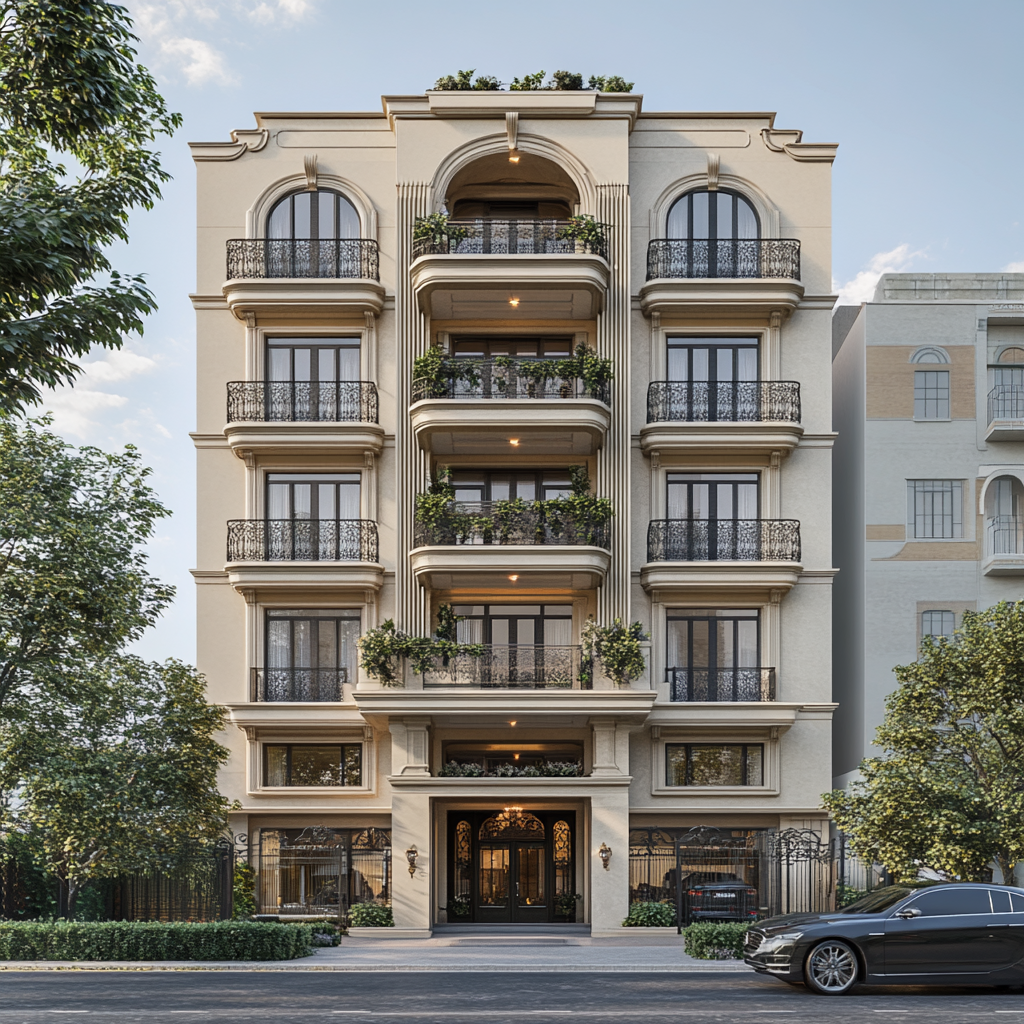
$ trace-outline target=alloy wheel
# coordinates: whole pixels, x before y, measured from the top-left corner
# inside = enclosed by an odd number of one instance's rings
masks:
[[[819,994],[836,995],[845,993],[853,986],[857,978],[857,963],[856,956],[852,948],[843,942],[833,940],[819,943],[811,952],[806,962],[805,977],[807,984]]]

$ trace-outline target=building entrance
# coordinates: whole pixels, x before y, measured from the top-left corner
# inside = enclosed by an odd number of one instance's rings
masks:
[[[575,813],[570,811],[529,812],[517,807],[479,812],[448,812],[449,868],[447,915],[449,923],[529,923],[570,922],[575,920],[576,902],[572,899],[575,883],[574,852]]]

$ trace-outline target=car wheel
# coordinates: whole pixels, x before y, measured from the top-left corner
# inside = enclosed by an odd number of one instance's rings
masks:
[[[817,993],[825,995],[837,995],[847,993],[857,981],[857,961],[855,951],[846,943],[836,940],[827,940],[816,945],[811,951],[806,960],[804,973],[807,986]]]

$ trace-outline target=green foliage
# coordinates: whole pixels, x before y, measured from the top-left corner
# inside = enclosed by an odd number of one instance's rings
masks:
[[[554,905],[556,914],[563,917],[569,918],[575,915],[577,902],[583,898],[582,894],[574,893],[563,893],[556,894],[554,901]]]
[[[590,76],[588,86],[584,86],[582,73],[556,70],[545,85],[544,78],[546,73],[542,70],[513,80],[509,87],[510,91],[587,90],[628,93],[632,90],[634,83],[625,81],[619,76]],[[455,75],[442,76],[435,83],[432,89],[442,91],[498,90],[502,88],[500,81],[492,76],[479,76],[474,80],[475,69],[458,71]]]
[[[546,762],[541,765],[525,765],[521,767],[513,764],[497,765],[493,771],[487,771],[478,763],[462,763],[452,760],[440,767],[438,777],[454,777],[473,778],[488,777],[511,778],[568,777],[578,777],[582,775],[582,765],[578,762]]]
[[[1024,603],[1003,603],[980,613],[965,612],[962,625],[951,638],[925,638],[918,662],[894,669],[899,686],[886,700],[886,715],[874,742],[885,750],[885,756],[865,759],[860,766],[862,781],[825,795],[824,802],[860,857],[883,862],[898,880],[913,879],[924,866],[950,879],[980,880],[987,866],[995,859],[1007,884],[1014,884],[1015,865],[1024,855]]]
[[[441,76],[435,83],[433,89],[439,91],[497,90],[501,88],[499,80],[492,76],[478,76],[474,83],[472,79],[476,69],[458,71],[456,75]]]
[[[582,74],[559,70],[554,72],[551,80],[550,87],[556,90],[565,90],[578,91],[583,90],[583,78]]]
[[[247,920],[256,912],[255,891],[255,870],[250,864],[242,862],[236,865],[233,875],[233,918],[237,920]]]
[[[208,923],[107,922],[0,922],[0,960],[67,960],[74,961],[239,960],[254,961],[287,960],[310,955],[313,950],[313,926],[258,922],[225,921]]]
[[[451,387],[454,383],[462,381],[474,387],[480,383],[476,367],[472,361],[455,359],[445,355],[439,346],[434,345],[423,355],[414,359],[412,380],[419,383],[422,390],[421,398],[445,398],[449,396]]]
[[[642,644],[650,638],[638,620],[627,626],[617,616],[611,626],[598,626],[592,618],[585,623],[581,632],[581,639],[584,655],[587,659],[597,657],[606,673],[618,686],[628,686],[632,680],[638,678],[643,674],[646,664]]]
[[[0,266],[0,413],[14,413],[40,400],[40,388],[72,382],[80,368],[73,362],[95,345],[120,349],[125,332],[141,332],[144,318],[156,305],[141,276],[122,276],[112,269],[107,255],[113,243],[128,240],[129,215],[133,209],[150,209],[160,196],[160,184],[169,178],[150,147],[158,135],[171,135],[181,122],[180,114],[169,114],[148,71],[135,63],[130,19],[124,6],[96,0],[62,3],[52,0],[3,0],[0,40],[0,221],[4,226]]]
[[[709,960],[744,959],[743,944],[745,935],[749,928],[749,924],[742,922],[696,922],[684,928],[683,933],[686,953],[694,958]]]
[[[151,471],[143,467],[133,446],[112,455],[87,446],[76,450],[49,430],[49,419],[22,422],[0,419],[0,713],[9,720],[33,717],[38,706],[69,697],[85,678],[71,666],[85,659],[104,658],[138,637],[155,622],[174,594],[173,588],[162,585],[147,572],[144,544],[152,537],[156,521],[170,514],[146,482]]]
[[[447,213],[443,212],[439,212],[416,218],[414,223],[413,234],[413,242],[429,242],[432,250],[438,252],[448,252],[450,248],[455,248],[467,237],[467,229],[454,225],[450,225]]]
[[[392,910],[391,906],[376,901],[353,904],[348,910],[348,922],[350,927],[393,927],[394,923]]]
[[[611,359],[599,357],[584,343],[579,343],[570,358],[546,360],[531,359],[517,360],[507,356],[496,357],[494,361],[497,372],[494,376],[494,382],[500,393],[507,393],[510,381],[516,377],[528,380],[545,387],[548,380],[560,380],[567,383],[579,380],[583,382],[585,395],[589,397],[602,398],[606,387],[613,379],[613,364]],[[452,362],[470,362],[466,360],[457,361]]]
[[[450,899],[445,909],[450,920],[464,919],[470,916],[472,909],[472,902],[471,897],[467,894],[460,894]]]
[[[559,240],[572,240],[587,251],[600,253],[604,251],[606,238],[605,225],[589,215],[577,215],[570,217],[566,226],[560,230],[557,236]]]
[[[510,91],[532,91],[541,90],[543,86],[545,72],[543,70],[533,74],[528,74],[524,75],[523,79],[514,78],[509,87]]]
[[[630,93],[635,83],[631,82],[625,82],[623,78],[619,76],[591,76],[588,85],[588,89],[611,93]]]
[[[836,887],[836,909],[840,909],[867,895],[870,890],[864,889],[859,889],[839,882]]]
[[[671,904],[651,901],[637,901],[630,905],[628,916],[623,922],[623,927],[666,927],[675,926],[676,922],[675,908]]]

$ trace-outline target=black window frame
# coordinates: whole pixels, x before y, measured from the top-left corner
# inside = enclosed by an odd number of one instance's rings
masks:
[[[665,777],[666,787],[675,789],[692,788],[725,788],[721,786],[707,786],[691,782],[693,759],[689,752],[695,748],[706,749],[721,749],[729,747],[737,747],[741,749],[742,782],[738,784],[744,787],[763,788],[765,784],[765,743],[704,743],[666,742],[665,747]],[[686,781],[680,784],[673,781],[671,751],[682,747],[686,749]],[[761,755],[761,782],[754,783],[748,782],[748,751],[759,748]]]
[[[723,484],[733,484],[733,504],[734,510],[738,505],[738,485],[756,483],[756,519],[761,520],[761,476],[760,472],[734,473],[707,473],[684,471],[668,471],[665,478],[666,514],[670,506],[669,498],[671,486],[687,486],[687,514],[683,519],[692,521],[700,518],[693,515],[694,503],[692,497],[694,485],[708,484],[708,522],[724,521],[718,516],[718,485]],[[727,518],[731,520],[739,518],[734,515]]]
[[[287,203],[289,207],[290,234],[280,240],[332,240],[344,238],[360,238],[362,226],[358,210],[348,197],[336,189],[324,188],[312,190],[297,190],[289,193],[274,203],[266,215],[264,225],[265,237],[270,239],[270,222],[277,210]],[[335,203],[334,232],[329,236],[320,236],[319,231],[320,222],[319,215],[319,198],[322,193],[338,197]],[[295,231],[295,198],[307,194],[310,198],[310,236],[296,236]],[[355,219],[356,234],[351,236],[341,236],[339,232],[340,228],[342,202],[349,206]]]
[[[687,219],[688,227],[687,240],[705,240],[693,234],[693,196],[706,194],[710,197],[728,195],[732,197],[732,219],[733,231],[730,236],[722,236],[717,233],[718,204],[709,200],[708,234],[707,240],[725,241],[730,240],[740,240],[738,233],[738,203],[742,202],[751,210],[756,228],[755,240],[761,239],[761,227],[760,218],[754,205],[748,198],[735,190],[727,189],[712,190],[708,189],[694,189],[677,198],[670,206],[666,218],[666,235],[668,236],[668,225],[672,219],[673,213],[678,203],[687,202]],[[670,236],[678,238],[683,236]]]
[[[349,521],[354,522],[360,519],[359,515],[350,519],[342,519],[339,514],[341,506],[337,486],[354,483],[358,484],[360,508],[362,504],[362,475],[359,471],[341,472],[306,473],[298,472],[273,472],[265,473],[264,490],[265,508],[269,518],[271,486],[289,485],[289,501],[292,520],[305,521],[305,517],[296,517],[295,512],[294,485],[309,484],[311,488],[310,495],[310,514],[307,521],[330,521],[336,522]],[[319,486],[333,482],[336,486],[334,503],[335,507],[335,515],[326,520],[319,515]],[[351,477],[355,479],[342,480],[341,477]]]
[[[718,644],[717,632],[713,627],[714,623],[731,622],[733,627],[733,642],[735,651],[739,649],[738,639],[740,622],[754,622],[757,636],[757,650],[755,664],[750,666],[735,665],[731,668],[759,668],[762,651],[761,608],[741,609],[703,609],[669,608],[666,612],[666,672],[670,672],[674,669],[707,669],[711,672],[720,668],[717,648]],[[669,665],[669,652],[668,648],[670,633],[669,623],[684,621],[690,623],[701,621],[708,623],[709,656],[707,665],[694,665],[693,659],[694,636],[692,626],[688,629],[687,642],[687,665]],[[715,614],[722,611],[726,614]]]
[[[666,337],[666,380],[670,380],[674,383],[718,383],[718,360],[717,355],[719,350],[732,350],[733,375],[727,383],[741,382],[738,376],[739,350],[744,349],[754,349],[757,376],[749,383],[761,381],[761,336],[756,336],[705,337],[673,334]],[[679,380],[668,377],[669,355],[673,349],[687,351],[688,376]],[[699,380],[693,376],[693,352],[697,349],[709,349],[707,380]]]
[[[264,788],[328,788],[332,789],[353,788],[364,788],[364,773],[363,742],[355,743],[263,743],[262,748],[262,776]],[[342,781],[335,785],[328,786],[295,784],[291,781],[293,770],[293,750],[298,747],[334,748],[339,751],[339,768],[344,769],[347,749],[357,750],[358,760],[358,782],[353,783]],[[286,781],[283,786],[273,785],[268,781],[269,771],[269,749],[283,747],[286,751]],[[344,780],[347,776],[341,769],[338,777]]]
[[[571,480],[568,467],[547,467],[536,469],[525,467],[509,466],[495,469],[475,469],[468,467],[458,467],[451,470],[450,481],[457,493],[460,487],[458,478],[460,474],[475,474],[483,479],[478,498],[458,497],[457,500],[467,502],[480,501],[487,502],[507,499],[493,499],[492,494],[493,477],[498,476],[520,477],[525,480],[532,475],[534,480],[534,497],[526,500],[546,500],[545,488],[565,492],[571,495]],[[557,474],[565,481],[564,485],[544,482],[544,474]],[[463,482],[462,489],[475,486],[471,483]],[[509,501],[515,497],[510,486]]]
[[[266,380],[271,380],[271,352],[287,350],[289,354],[289,366],[290,376],[281,383],[306,383],[307,381],[298,381],[295,376],[295,349],[310,349],[310,376],[307,383],[315,384],[324,383],[358,383],[361,378],[361,354],[362,340],[360,335],[345,335],[314,337],[307,337],[268,335],[265,340],[264,353],[264,375]],[[354,377],[343,380],[339,375],[341,360],[338,355],[342,350],[355,351],[360,368]],[[319,354],[320,350],[329,350],[334,352],[335,377],[330,381],[325,381],[320,378]]]
[[[515,630],[510,629],[510,637],[509,646],[526,646],[511,640],[511,633],[518,630],[517,622],[521,619],[532,619],[534,623],[534,638],[544,635],[543,625],[544,621],[569,621],[571,634],[573,618],[573,609],[572,602],[533,602],[520,605],[510,602],[492,602],[481,605],[462,604],[454,606],[455,613],[461,621],[481,621],[483,624],[481,644],[492,645],[493,628],[493,619],[508,620]],[[493,615],[489,609],[496,608],[520,608],[524,610]],[[467,614],[459,610],[471,607],[483,607],[483,614]],[[569,609],[565,614],[546,614],[548,608]],[[527,609],[540,608],[539,613],[528,613]],[[542,639],[540,644],[535,643],[531,646],[545,646]]]

